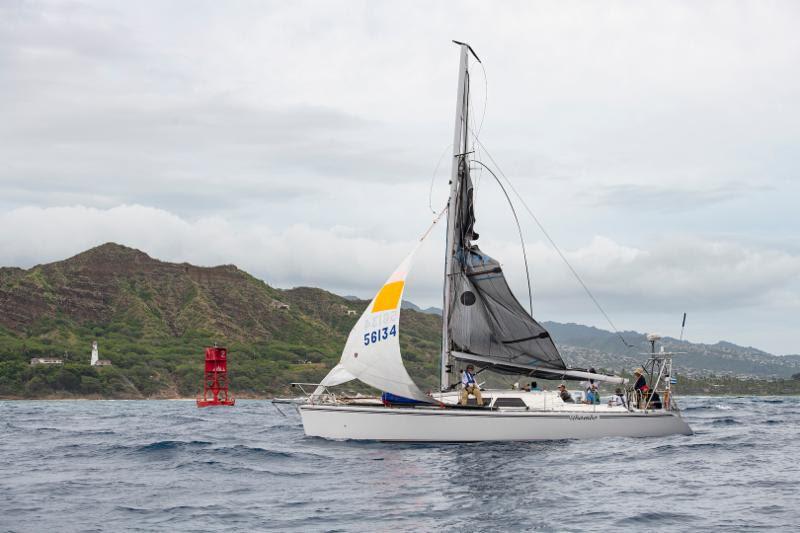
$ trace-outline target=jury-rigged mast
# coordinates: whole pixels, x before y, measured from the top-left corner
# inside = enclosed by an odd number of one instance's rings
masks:
[[[451,367],[451,343],[449,335],[449,315],[452,281],[454,248],[456,244],[455,233],[455,221],[456,211],[455,206],[460,184],[459,170],[462,164],[466,164],[466,156],[468,144],[468,85],[469,81],[468,68],[468,53],[472,50],[467,44],[454,41],[461,49],[457,92],[452,165],[448,206],[445,258],[442,323],[442,347],[440,375],[440,386],[443,391],[449,389],[449,371]]]
[[[470,150],[468,121],[470,77],[468,67],[469,52],[479,61],[472,49],[465,43],[456,42],[461,48],[461,52],[454,138],[450,196],[448,202],[448,216],[443,301],[441,376],[441,390],[449,390],[451,372],[455,362],[472,363],[493,371],[549,379],[597,379],[621,383],[622,377],[601,375],[584,369],[568,368],[548,332],[518,301],[511,290],[499,262],[481,250],[477,245],[478,235],[475,231],[474,190],[469,168]]]

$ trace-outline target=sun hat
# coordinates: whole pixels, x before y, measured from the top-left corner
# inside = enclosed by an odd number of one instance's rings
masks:
[[[634,370],[634,374],[638,374],[643,375],[644,371],[643,368],[640,367]]]

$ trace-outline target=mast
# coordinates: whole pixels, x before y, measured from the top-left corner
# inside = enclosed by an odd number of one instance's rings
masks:
[[[468,76],[468,52],[470,48],[468,44],[453,41],[461,47],[460,60],[453,147],[453,155],[448,206],[444,278],[442,324],[442,348],[440,373],[440,388],[443,392],[449,388],[449,370],[451,358],[451,350],[449,334],[449,313],[455,239],[455,211],[456,200],[459,188],[459,166],[467,150],[467,113],[468,109],[466,105]]]

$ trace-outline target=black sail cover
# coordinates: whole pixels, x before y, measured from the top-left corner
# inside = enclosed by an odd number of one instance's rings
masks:
[[[460,359],[469,360],[471,355],[479,356],[474,360],[501,372],[523,373],[547,378],[550,374],[544,370],[552,368],[554,376],[566,366],[549,334],[523,307],[512,293],[499,263],[481,251],[475,243],[479,236],[474,230],[475,221],[473,199],[473,187],[465,157],[461,156],[459,168],[459,187],[456,199],[452,253],[453,257],[451,276],[448,323],[452,351]],[[530,371],[523,367],[539,367],[543,371]]]

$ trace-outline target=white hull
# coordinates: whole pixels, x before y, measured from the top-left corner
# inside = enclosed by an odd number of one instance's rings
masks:
[[[575,439],[609,437],[656,437],[676,434],[691,435],[691,429],[676,411],[629,412],[613,410],[600,406],[592,410],[585,409],[572,411],[538,411],[472,410],[429,408],[389,408],[377,406],[315,405],[307,404],[299,408],[306,435],[338,440],[364,440],[432,442],[521,441]]]

